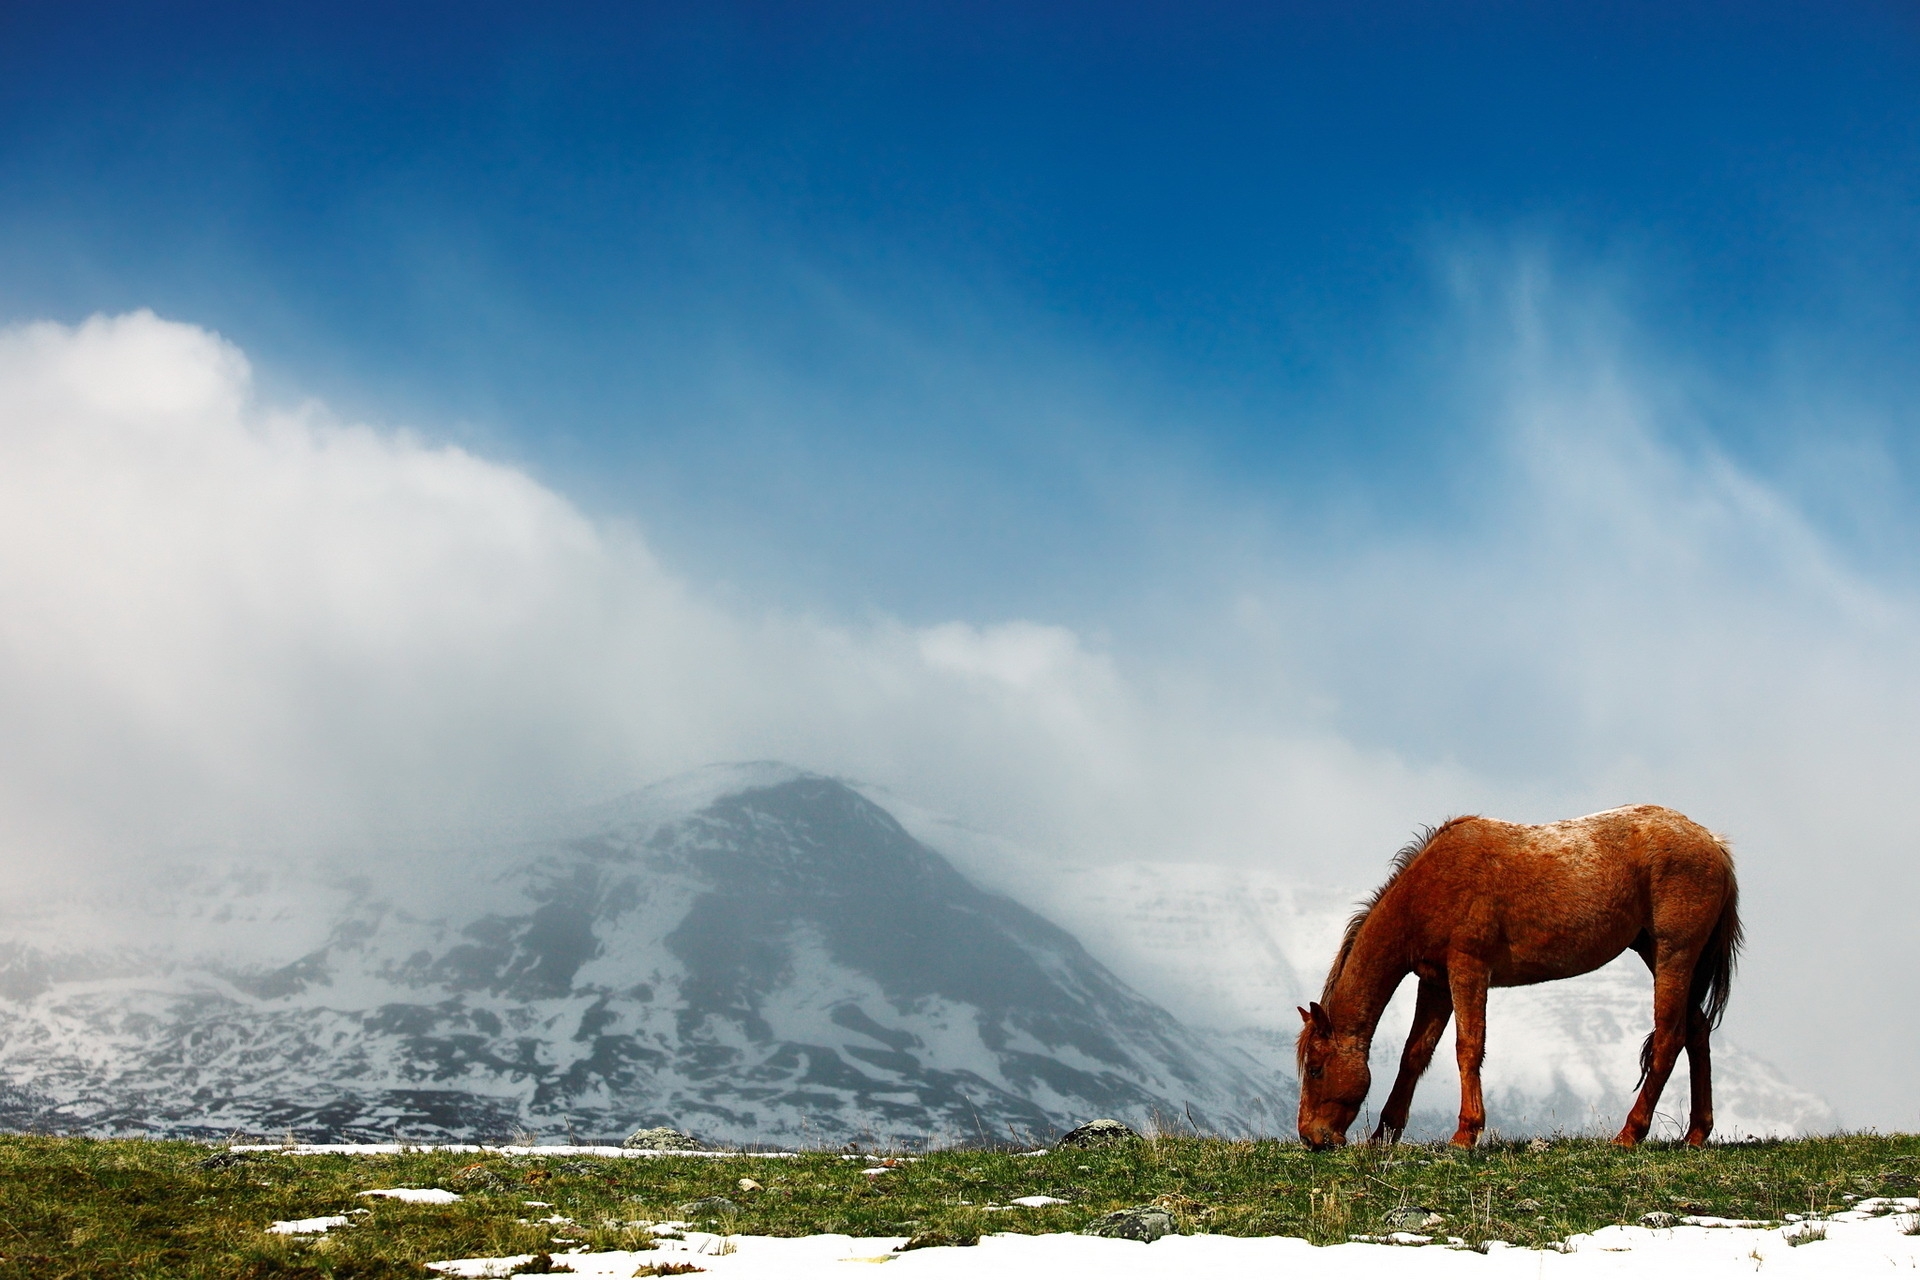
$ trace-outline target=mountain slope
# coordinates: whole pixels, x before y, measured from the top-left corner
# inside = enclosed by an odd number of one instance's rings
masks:
[[[294,1129],[307,1136],[502,1137],[517,1126],[609,1136],[639,1124],[674,1123],[740,1142],[819,1142],[871,1137],[966,1139],[1061,1127],[1095,1114],[1186,1119],[1231,1131],[1292,1132],[1294,1007],[1316,988],[1353,896],[1309,890],[1278,875],[1187,863],[1063,869],[898,803],[779,765],[715,767],[525,831],[415,843],[348,866],[177,872],[168,882],[65,903],[8,903],[0,920],[0,1125],[171,1134]],[[1486,1084],[1494,1125],[1506,1132],[1613,1128],[1630,1100],[1651,1003],[1645,971],[1630,957],[1580,979],[1492,994]],[[1716,1108],[1723,1135],[1826,1131],[1832,1110],[1724,1037],[1716,1041]],[[1457,1087],[1446,1045],[1416,1100],[1415,1136],[1451,1133]],[[1386,1016],[1374,1052],[1378,1094],[1392,1078],[1412,985]],[[1667,1117],[1686,1114],[1683,1072],[1660,1108]]]
[[[7,920],[0,980],[0,1122],[19,1127],[177,1133],[294,1129],[304,1136],[501,1137],[515,1125],[609,1136],[641,1124],[670,1123],[729,1140],[759,1142],[992,1137],[1063,1127],[1097,1114],[1177,1117],[1238,1129],[1252,1109],[1285,1105],[1285,1085],[1238,1051],[1218,1049],[1114,977],[1063,930],[1010,899],[978,889],[875,804],[836,781],[766,766],[705,772],[514,839],[390,859],[357,875],[196,877],[118,908],[91,903]],[[74,946],[79,935],[126,939],[115,946]]]

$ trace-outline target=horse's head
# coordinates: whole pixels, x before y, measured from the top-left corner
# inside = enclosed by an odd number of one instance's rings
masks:
[[[1346,1143],[1346,1132],[1358,1113],[1370,1087],[1369,1046],[1359,1035],[1337,1033],[1324,1008],[1317,1002],[1300,1011],[1304,1024],[1297,1046],[1300,1098],[1298,1120],[1299,1134],[1308,1147],[1317,1151]]]

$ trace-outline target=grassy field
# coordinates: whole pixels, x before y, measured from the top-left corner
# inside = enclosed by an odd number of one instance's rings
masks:
[[[1915,1194],[1920,1171],[1920,1137],[1871,1135],[1691,1148],[1653,1145],[1626,1152],[1589,1139],[1555,1142],[1546,1150],[1497,1143],[1468,1154],[1426,1146],[1358,1147],[1316,1155],[1292,1143],[1163,1138],[1109,1149],[1031,1154],[961,1150],[933,1153],[869,1177],[873,1161],[838,1156],[616,1159],[416,1152],[386,1156],[225,1155],[217,1148],[187,1143],[0,1136],[0,1277],[164,1276],[221,1278],[426,1276],[420,1264],[440,1258],[562,1251],[570,1247],[645,1248],[643,1222],[691,1218],[704,1229],[766,1234],[941,1235],[960,1242],[991,1231],[1074,1231],[1111,1209],[1154,1201],[1171,1210],[1184,1231],[1300,1235],[1321,1244],[1389,1230],[1388,1214],[1417,1206],[1445,1216],[1437,1234],[1539,1245],[1655,1210],[1766,1219],[1843,1208],[1850,1197]],[[346,1213],[366,1209],[352,1227],[309,1239],[266,1234],[270,1221]],[[429,1206],[358,1197],[360,1190],[440,1186],[465,1196],[457,1205]],[[1070,1201],[1055,1207],[988,1211],[1015,1197],[1048,1193]],[[680,1206],[705,1197],[726,1197],[739,1211],[687,1213]],[[573,1226],[527,1221],[556,1214],[575,1220]]]

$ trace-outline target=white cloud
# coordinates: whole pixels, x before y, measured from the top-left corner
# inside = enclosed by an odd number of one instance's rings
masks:
[[[1363,889],[1413,824],[1466,810],[1541,820],[1639,798],[1673,804],[1731,832],[1741,853],[1754,944],[1733,1016],[1739,1035],[1858,1120],[1914,1124],[1901,1066],[1920,1052],[1909,1010],[1917,950],[1904,914],[1920,888],[1904,799],[1920,748],[1920,614],[1911,591],[1851,569],[1785,495],[1706,447],[1674,444],[1675,396],[1603,345],[1516,340],[1497,353],[1505,419],[1461,467],[1474,516],[1456,533],[1377,536],[1335,553],[1285,554],[1242,572],[1233,601],[1191,621],[1205,654],[1148,659],[1040,621],[971,620],[918,629],[884,618],[853,622],[723,605],[658,562],[638,533],[595,521],[523,472],[450,447],[259,402],[243,355],[211,333],[141,314],[0,332],[0,852],[14,872],[72,864],[92,872],[186,839],[325,841],[388,824],[457,821],[607,795],[715,759],[775,758],[860,778],[1064,858],[1261,864]]]
[[[1019,622],[912,629],[882,618],[859,626],[720,608],[661,567],[636,533],[598,524],[523,473],[450,447],[332,420],[321,406],[280,408],[257,401],[242,353],[208,332],[141,313],[65,326],[37,324],[0,335],[0,619],[0,823],[16,866],[125,855],[197,838],[329,839],[379,824],[440,822],[594,797],[715,759],[773,756],[869,778],[1012,829],[1044,846],[1140,852],[1140,835],[1109,813],[1118,794],[1139,812],[1161,767],[1149,709],[1113,662],[1063,628]],[[1194,802],[1172,801],[1147,832],[1168,839]]]

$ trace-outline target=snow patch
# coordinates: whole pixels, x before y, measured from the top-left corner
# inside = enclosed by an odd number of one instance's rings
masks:
[[[458,1202],[463,1198],[459,1195],[442,1189],[395,1188],[361,1191],[360,1196],[386,1198],[406,1203],[429,1204],[449,1204]]]
[[[937,1280],[1058,1280],[1092,1274],[1107,1280],[1163,1280],[1170,1275],[1203,1275],[1215,1280],[1417,1280],[1528,1280],[1630,1277],[1634,1280],[1751,1280],[1755,1274],[1793,1279],[1846,1275],[1910,1274],[1920,1266],[1920,1237],[1902,1235],[1903,1218],[1878,1211],[1893,1208],[1920,1209],[1920,1199],[1889,1200],[1826,1218],[1827,1238],[1797,1247],[1781,1227],[1679,1225],[1665,1230],[1622,1225],[1572,1237],[1554,1250],[1529,1250],[1491,1241],[1484,1253],[1408,1235],[1398,1244],[1356,1242],[1320,1248],[1293,1237],[1166,1236],[1150,1244],[1069,1234],[983,1236],[977,1247],[930,1248],[895,1254],[903,1238],[721,1236],[690,1231],[682,1240],[662,1239],[656,1251],[556,1254],[579,1276],[630,1277],[642,1266],[693,1261],[715,1280],[845,1280],[848,1262],[888,1262],[898,1274]],[[467,1258],[430,1263],[430,1270],[451,1277],[507,1276],[530,1255],[508,1258]]]

